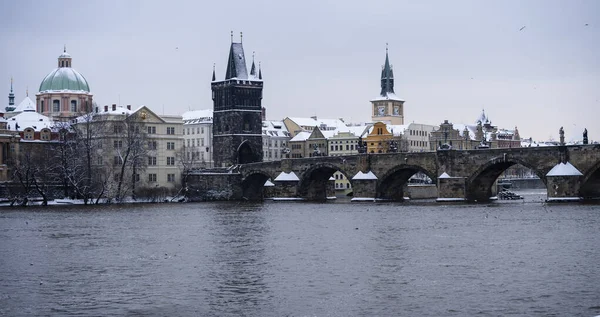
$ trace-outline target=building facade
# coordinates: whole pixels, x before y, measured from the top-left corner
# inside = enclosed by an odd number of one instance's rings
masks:
[[[282,121],[276,121],[264,120],[262,128],[263,138],[262,136],[263,146],[263,161],[273,161],[280,160],[284,158],[289,158],[291,152],[289,145],[290,135]]]
[[[216,167],[225,167],[240,164],[262,161],[263,155],[262,130],[262,109],[261,105],[263,88],[262,73],[260,69],[257,76],[255,66],[253,61],[250,75],[248,75],[242,42],[236,44],[232,41],[230,49],[226,73],[224,81],[216,81],[215,72],[213,68],[213,80],[211,84],[213,105],[213,141],[214,145],[213,158]]]
[[[184,166],[184,169],[209,168],[214,166],[212,159],[213,149],[212,139],[213,117],[212,109],[198,110],[185,112],[182,116],[183,118],[183,145],[185,150],[180,160]]]

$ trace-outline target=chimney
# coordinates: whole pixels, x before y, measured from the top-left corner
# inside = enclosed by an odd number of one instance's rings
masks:
[[[107,112],[108,112],[108,105],[105,105],[104,107],[104,111]]]
[[[131,105],[127,105],[127,109],[130,110],[131,110]]]
[[[112,106],[112,110],[115,111],[116,111],[116,104],[113,104]]]
[[[266,108],[264,107],[262,107],[261,116],[262,121],[266,121]]]

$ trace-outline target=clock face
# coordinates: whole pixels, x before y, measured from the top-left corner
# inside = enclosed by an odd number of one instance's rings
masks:
[[[383,106],[379,106],[378,109],[378,115],[383,116],[385,113],[385,107]]]

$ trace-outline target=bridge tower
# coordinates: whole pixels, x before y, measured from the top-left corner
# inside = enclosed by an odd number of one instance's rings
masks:
[[[381,90],[380,95],[376,98],[371,100],[372,108],[372,122],[382,122],[395,125],[404,125],[404,100],[397,96],[394,91],[394,80],[393,69],[389,61],[387,43],[386,45],[386,54],[385,63],[382,68],[381,77]]]
[[[262,109],[261,105],[263,85],[262,74],[259,66],[258,74],[253,60],[250,74],[248,75],[242,41],[242,33],[240,33],[240,43],[233,42],[233,33],[231,42],[225,79],[217,82],[214,67],[211,84],[213,105],[213,159],[216,167],[225,167],[237,164],[242,164],[262,161],[263,154],[262,147]]]

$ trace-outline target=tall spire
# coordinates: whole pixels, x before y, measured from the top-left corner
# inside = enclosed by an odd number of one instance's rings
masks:
[[[230,49],[227,67],[226,71],[225,80],[228,80],[233,78],[242,79],[248,79],[248,75],[246,65],[245,57],[243,48],[242,43],[234,43],[232,36],[232,41]]]
[[[253,51],[252,59],[252,63],[251,67],[250,76],[252,76],[254,78],[256,77],[256,73],[255,60],[255,52]]]
[[[381,91],[380,95],[386,98],[388,93],[394,93],[394,84],[393,71],[391,66],[389,62],[388,49],[388,43],[386,43],[386,54],[385,63],[382,70],[381,77]]]
[[[8,111],[12,111],[15,109],[14,102],[14,98],[15,98],[13,90],[13,79],[11,76],[11,86],[10,91],[8,97],[9,101],[8,105],[5,109],[8,113]]]
[[[66,53],[66,44],[64,44],[64,51],[62,52]]]
[[[215,71],[215,63],[213,63],[213,70],[212,77],[212,81],[215,81],[216,80]]]
[[[262,80],[261,64],[259,61],[259,79]]]

